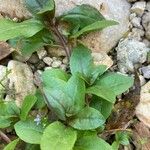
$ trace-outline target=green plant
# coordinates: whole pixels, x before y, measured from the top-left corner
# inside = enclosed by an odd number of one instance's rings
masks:
[[[63,47],[70,61],[70,73],[67,73],[59,69],[52,69],[43,72],[41,78],[41,86],[40,84],[35,95],[29,95],[25,98],[21,108],[17,107],[14,102],[7,102],[1,101],[0,106],[0,128],[10,128],[15,131],[19,139],[14,140],[5,147],[5,150],[13,150],[19,142],[26,145],[25,149],[28,150],[73,150],[95,150],[99,149],[106,150],[112,150],[117,147],[119,142],[122,144],[116,135],[116,144],[111,145],[97,135],[104,130],[106,121],[110,114],[116,100],[116,96],[121,94],[133,85],[133,78],[117,73],[113,73],[108,70],[107,66],[101,65],[97,66],[94,64],[91,52],[87,47],[80,43],[77,38],[86,33],[97,30],[100,30],[108,26],[118,24],[114,21],[107,21],[94,7],[87,5],[83,5],[77,6],[73,9],[59,17],[55,17],[55,4],[53,0],[26,0],[27,6],[32,13],[34,17],[26,21],[20,23],[16,23],[5,19],[0,20],[0,40],[8,40],[14,46],[19,46],[23,54],[30,54],[42,46],[57,46],[59,45]],[[67,23],[67,29],[60,32],[58,29],[58,25],[63,22]],[[43,116],[39,117],[41,111],[47,112]],[[69,45],[73,45],[72,41],[76,43],[74,47],[70,49]],[[37,111],[34,115],[32,108]],[[8,32],[6,34],[6,28]]]

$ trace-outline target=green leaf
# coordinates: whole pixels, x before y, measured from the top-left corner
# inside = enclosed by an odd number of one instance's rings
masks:
[[[54,39],[53,38],[52,33],[45,29],[43,30],[42,30],[37,33],[31,37],[30,38],[26,38],[20,37],[13,39],[9,40],[9,44],[16,49],[19,49],[21,51],[22,55],[30,55],[34,52],[38,50],[44,46],[46,46],[54,43]]]
[[[95,84],[98,86],[100,85],[100,86],[104,87],[109,90],[109,89],[117,95],[121,94],[127,90],[132,86],[133,86],[134,81],[133,78],[126,76],[120,73],[107,73],[105,74],[98,80],[97,81]]]
[[[19,139],[17,139],[13,141],[7,145],[4,149],[5,150],[15,150],[15,148],[19,141]]]
[[[64,150],[72,150],[75,142],[77,138],[77,134],[76,131],[69,127],[64,126],[62,123],[58,122],[53,122],[55,123],[50,124],[45,130],[41,140],[41,150],[61,150],[59,149]]]
[[[74,115],[74,118],[69,121],[69,125],[70,125],[74,128],[80,130],[90,130],[95,129],[103,125],[105,121],[104,117],[102,115],[99,111],[95,109],[90,107],[87,107],[85,108],[79,112],[75,117]]]
[[[55,4],[54,0],[26,0],[25,3],[26,1],[26,5],[28,9],[31,13],[35,15],[36,14],[40,15],[45,13],[49,13],[48,14],[52,12],[52,10],[53,12],[55,8]]]
[[[116,96],[112,90],[109,89],[111,88],[107,88],[104,86],[97,85],[87,88],[86,93],[89,94],[93,94],[102,98],[105,100],[106,100],[112,103],[115,103],[116,99]]]
[[[25,149],[26,150],[41,150],[40,147],[40,145],[30,144],[27,143]]]
[[[85,76],[87,79],[90,75],[89,74],[90,71],[89,71],[91,68],[92,63],[93,65],[93,60],[91,55],[91,51],[88,48],[81,44],[78,44],[77,47],[74,48],[70,59],[70,65],[71,73],[73,74],[77,73],[77,72],[82,74],[84,78]]]
[[[30,120],[25,120],[27,121],[21,121],[17,122],[14,126],[16,133],[19,137],[22,140],[28,143],[33,144],[40,144],[41,139],[43,132],[44,129],[43,128],[41,125],[37,125],[34,121]]]
[[[111,103],[97,96],[93,96],[92,99],[91,104],[90,102],[90,107],[92,107],[98,110],[99,112],[100,110],[100,112],[104,117],[106,119],[109,117],[113,108],[113,103]]]
[[[107,67],[103,65],[99,65],[99,66],[94,65],[93,60],[91,53],[91,52],[88,48],[81,44],[78,44],[73,50],[70,60],[70,65],[71,73],[73,74],[77,73],[77,72],[81,74],[88,84],[92,85],[98,77],[104,73],[107,69]]]
[[[53,110],[56,115],[57,115],[59,119],[64,120],[66,120],[66,116],[65,109],[66,99],[64,99],[65,95],[63,91],[58,89],[52,89],[47,87],[43,87],[45,88],[43,89],[46,97],[47,97],[48,102],[47,103],[48,107],[52,110]]]
[[[36,109],[41,109],[46,106],[46,105],[43,94],[42,94],[40,89],[37,89],[35,95],[37,98],[37,100],[34,107]]]
[[[44,27],[42,23],[40,21],[32,19],[27,20],[20,23],[17,23],[7,19],[0,19],[0,40],[3,41],[4,41],[15,38],[20,36],[25,37],[27,38],[32,36],[36,34],[37,32],[41,31]]]
[[[24,100],[21,108],[21,112],[20,116],[21,120],[26,120],[29,112],[34,105],[37,100],[37,98],[33,95],[29,95],[27,96],[26,96]]]
[[[71,116],[77,113],[82,109],[84,108],[85,102],[85,83],[78,74],[74,74],[68,81],[65,88],[66,97],[65,97],[67,100],[65,104],[67,116]]]
[[[69,75],[64,71],[60,69],[49,69],[51,70],[47,70],[42,73],[42,79],[45,87],[46,86],[47,86],[51,88],[55,87],[56,89],[56,87],[60,88],[61,85],[61,87],[63,86],[64,88],[64,84],[68,81],[69,77]]]
[[[103,21],[98,21],[87,26],[82,29],[71,36],[71,38],[76,38],[82,35],[83,34],[88,33],[92,31],[96,31],[101,30],[107,27],[115,25],[118,25],[118,23],[114,21],[110,20],[101,20]]]
[[[56,84],[56,82],[54,83],[53,87],[52,85],[46,85],[44,88],[44,92],[48,100],[48,103],[53,110],[61,120],[65,120],[67,118],[64,116],[71,116],[77,113],[84,107],[85,101],[85,84],[84,82],[78,74],[74,74],[68,81],[69,82],[62,83],[64,82],[60,82]],[[49,83],[51,83],[55,81],[52,77],[53,81]],[[51,81],[50,79],[49,81]],[[63,81],[62,79],[61,81]],[[46,83],[45,81],[44,83]]]
[[[12,122],[16,120],[16,119],[20,113],[20,111],[18,107],[16,105],[14,101],[5,102],[3,101],[1,102],[0,103],[0,128],[5,128],[10,126]]]
[[[130,144],[129,139],[129,133],[127,132],[123,132],[125,131],[121,132],[123,131],[119,132],[116,132],[115,137],[117,142],[123,145],[129,145]]]
[[[89,5],[85,4],[82,5],[79,5],[74,8],[68,12],[59,17],[61,20],[62,21],[68,22],[70,25],[71,30],[70,28],[72,34],[75,33],[80,30],[84,28],[84,27],[89,25],[99,20],[103,20],[104,18],[99,11],[95,8]]]
[[[97,134],[94,132],[88,132],[84,134],[79,138],[78,139],[76,142],[73,150],[112,150],[112,147],[106,142],[102,139],[97,137]]]
[[[101,65],[97,66],[93,66],[90,77],[90,83],[91,85],[95,82],[97,78],[103,74],[104,74],[105,71],[106,73],[107,68],[108,67],[104,65]]]

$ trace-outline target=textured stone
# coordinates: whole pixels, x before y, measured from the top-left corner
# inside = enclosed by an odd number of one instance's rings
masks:
[[[37,52],[37,56],[38,54],[39,59],[42,59],[47,56],[47,51],[44,49],[39,50]]]
[[[146,125],[149,127],[150,127],[150,81],[142,87],[141,92],[141,97],[140,102],[136,109],[136,115],[139,119],[141,121]]]
[[[0,13],[8,16],[11,18],[15,18],[16,17],[20,19],[29,18],[31,15],[24,6],[23,2],[25,1],[23,0],[0,0]]]
[[[61,66],[62,62],[60,60],[56,60],[54,61],[53,62],[51,66],[54,68],[57,68]]]
[[[49,57],[46,57],[43,59],[44,63],[46,63],[48,66],[52,66],[51,65],[53,61],[53,59]]]
[[[150,40],[150,12],[146,12],[143,16],[142,19],[142,23],[145,29],[145,30],[146,34],[145,32],[146,37]]]
[[[148,66],[142,67],[141,70],[143,74],[144,78],[149,79],[150,79],[150,65]]]
[[[0,99],[3,98],[4,93],[5,95],[4,88],[5,86],[6,88],[8,80],[7,75],[7,67],[5,66],[0,65],[0,84],[1,82],[0,87]],[[4,86],[4,87],[3,88],[3,86]]]
[[[20,106],[21,106],[22,103],[25,97],[26,96],[30,94],[34,94],[35,93],[35,89],[36,89],[33,82],[33,74],[31,70],[28,66],[28,65],[25,64],[17,61],[15,61],[13,60],[8,63],[8,70],[12,71],[11,72],[8,76],[9,82],[9,88],[16,93],[13,95],[7,95],[6,100],[10,100],[13,99],[15,100],[17,105]]]
[[[93,52],[92,55],[94,60],[94,64],[97,65],[105,65],[109,68],[113,65],[113,61],[112,60],[107,54],[103,52],[99,53]]]
[[[139,63],[143,63],[145,62],[147,58],[147,54],[150,49],[146,47],[144,43],[138,41],[133,39],[126,39],[122,41],[121,41],[116,49],[117,51],[117,57],[119,70],[124,73],[128,72],[129,71],[134,71],[134,65]]]
[[[141,1],[134,3],[132,7],[131,6],[131,11],[132,13],[136,13],[137,15],[142,16],[146,8],[146,2],[144,1]]]

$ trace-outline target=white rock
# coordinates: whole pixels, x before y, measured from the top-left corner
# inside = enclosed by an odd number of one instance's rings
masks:
[[[0,99],[3,98],[4,93],[5,95],[4,91],[5,89],[3,88],[6,87],[7,85],[8,80],[7,75],[7,67],[5,66],[0,65],[0,84],[1,82],[0,87]],[[2,84],[2,85],[1,86],[1,84]],[[4,86],[4,87],[3,87],[3,86]]]
[[[130,21],[137,16],[136,13],[131,13],[130,16]]]
[[[52,67],[45,67],[44,70],[48,70],[52,69]]]
[[[140,83],[141,87],[142,86],[146,84],[146,82],[145,78],[141,75],[139,75]]]
[[[67,65],[63,64],[61,64],[60,68],[65,71],[66,71],[67,67]]]
[[[148,47],[150,47],[150,41],[147,39],[143,39],[143,43]]]
[[[150,79],[150,65],[144,67],[142,67],[141,70],[143,74],[144,78],[149,79]]]
[[[47,56],[47,51],[45,49],[41,49],[37,51],[37,56],[38,54],[39,59],[42,59]]]
[[[140,17],[136,17],[132,19],[131,22],[133,26],[134,27],[142,29],[140,28],[142,28],[141,23],[141,18]]]
[[[45,64],[47,64],[48,66],[52,66],[51,65],[53,61],[53,59],[49,57],[45,57],[43,60]]]
[[[11,72],[8,76],[9,82],[9,88],[15,92],[15,95],[11,96],[13,95],[7,95],[6,100],[10,100],[13,99],[15,100],[17,105],[20,106],[21,106],[22,103],[25,97],[26,96],[30,94],[34,94],[36,89],[33,82],[33,74],[31,70],[28,66],[28,65],[25,64],[17,61],[13,61],[13,60],[8,63],[8,70],[12,71]]]
[[[99,53],[94,52],[93,51],[92,56],[94,60],[94,64],[97,65],[105,65],[109,68],[113,65],[113,61],[112,60],[107,54],[103,52]]]
[[[140,121],[141,121],[146,125],[149,127],[150,127],[150,81],[142,87],[141,92],[141,97],[140,102],[136,109],[136,115]]]
[[[136,2],[138,0],[128,0],[128,2]]]
[[[146,8],[146,2],[144,1],[141,1],[134,3],[132,7],[131,6],[131,11],[132,13],[136,13],[137,15],[142,16],[144,12],[144,11]]]
[[[125,73],[129,71],[134,71],[134,65],[139,63],[143,63],[145,62],[147,58],[147,54],[150,49],[146,47],[144,43],[138,41],[133,39],[126,39],[122,41],[120,41],[120,42],[117,48],[116,47],[117,53],[117,57],[119,70],[123,73]]]
[[[146,12],[143,16],[142,19],[142,23],[145,29],[146,35],[146,36],[150,41],[150,12]]]
[[[62,62],[60,60],[56,60],[54,61],[53,62],[51,66],[54,68],[57,68],[61,66]]]
[[[132,31],[128,34],[128,38],[137,40],[138,41],[142,41],[143,37],[145,33],[144,30],[137,28],[132,28]]]
[[[65,57],[62,62],[64,63],[62,64],[68,64],[68,59],[69,58]]]

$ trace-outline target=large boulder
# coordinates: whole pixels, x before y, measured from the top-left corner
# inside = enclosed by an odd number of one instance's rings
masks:
[[[116,45],[118,41],[128,30],[129,22],[128,17],[129,19],[130,9],[130,4],[126,1],[128,0],[55,0],[56,4],[56,15],[60,15],[65,12],[71,9],[77,5],[84,4],[89,4],[97,8],[107,19],[111,19],[119,22],[119,25],[111,27],[108,28],[102,31],[103,32],[92,33],[82,39],[93,51],[99,52],[102,51],[108,52]],[[0,0],[0,12],[7,14],[10,16],[18,17],[20,18],[29,17],[30,15],[23,6],[23,0]]]
[[[15,100],[17,105],[20,107],[25,97],[30,94],[34,94],[36,89],[34,84],[33,81],[33,74],[31,70],[28,66],[28,65],[17,61],[11,60],[8,64],[8,70],[10,70],[10,74],[8,75],[9,83],[9,88],[12,92],[6,96],[6,100],[10,100],[14,99]]]

